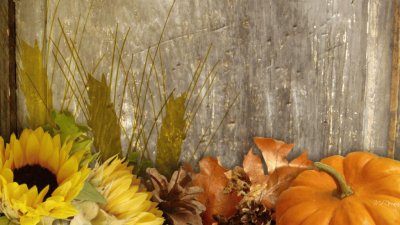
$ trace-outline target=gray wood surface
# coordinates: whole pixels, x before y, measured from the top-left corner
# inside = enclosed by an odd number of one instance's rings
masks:
[[[201,81],[216,62],[220,61],[217,78],[211,91],[200,110],[185,142],[183,160],[195,161],[204,154],[218,156],[226,166],[238,165],[252,144],[250,139],[254,136],[267,136],[297,144],[293,154],[297,154],[304,148],[308,149],[312,159],[316,160],[328,155],[341,154],[357,150],[371,151],[381,155],[387,155],[388,142],[393,32],[393,1],[365,0],[315,0],[293,1],[258,0],[251,1],[237,0],[187,0],[178,0],[173,9],[160,46],[167,75],[166,84],[168,92],[174,89],[176,94],[183,92],[188,85],[198,63],[206,53],[209,45],[213,45]],[[91,1],[71,0],[61,0],[56,16],[64,27],[67,36],[79,43],[82,36],[79,53],[86,68],[93,68],[100,57],[105,56],[95,76],[110,70],[115,30],[118,23],[118,43],[122,46],[124,34],[131,28],[124,50],[123,61],[127,66],[133,56],[132,72],[141,73],[148,47],[156,46],[172,1],[158,0],[112,0],[94,1],[86,25],[86,32],[81,32]],[[45,35],[48,44],[50,34],[55,41],[63,39],[58,21],[51,30],[51,19],[58,1],[30,0],[17,2],[17,34],[19,38],[33,44],[35,39],[42,40]],[[54,60],[54,56],[50,53],[48,69],[49,75],[54,69],[53,95],[55,108],[60,107],[65,81]],[[135,106],[126,102],[123,107],[123,124],[128,131],[132,126],[131,115]],[[19,126],[27,125],[23,95],[19,94]],[[216,135],[212,135],[237,93],[238,98]],[[75,99],[69,109],[81,117]],[[118,80],[118,100],[122,95],[123,77]],[[206,153],[207,142],[199,139],[203,136],[206,141],[214,137]],[[200,150],[193,159],[192,154],[200,141]],[[69,52],[61,40],[60,51]],[[396,155],[399,158],[400,144],[397,140]],[[158,88],[152,83],[151,88],[155,94]],[[155,145],[154,139],[150,144],[152,150]],[[57,52],[53,45],[50,52]],[[74,35],[78,25],[78,36]]]
[[[394,1],[393,31],[392,52],[393,50],[392,59],[392,70],[391,87],[390,120],[389,129],[388,154],[391,158],[392,156],[398,157],[400,154],[398,151],[396,153],[396,146],[399,146],[400,142],[400,138],[398,138],[400,133],[399,131],[400,127],[399,116],[400,112],[399,108],[400,90],[400,1]]]

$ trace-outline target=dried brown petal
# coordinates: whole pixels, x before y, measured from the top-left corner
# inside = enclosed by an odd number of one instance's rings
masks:
[[[236,205],[240,202],[241,198],[235,193],[225,194],[224,190],[227,185],[229,181],[225,175],[226,169],[222,167],[216,159],[209,157],[204,157],[200,162],[200,173],[196,174],[194,178],[194,183],[204,189],[204,192],[199,195],[199,201],[203,203],[207,207],[206,211],[202,215],[204,225],[210,225],[214,223],[213,215],[222,215],[228,217],[236,213]]]

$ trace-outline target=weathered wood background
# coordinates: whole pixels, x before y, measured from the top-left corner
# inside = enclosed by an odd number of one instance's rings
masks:
[[[9,56],[8,47],[8,37],[7,33],[8,25],[8,1],[1,1],[0,4],[0,47],[1,51],[0,58],[0,72],[1,76],[0,89],[0,100],[1,104],[0,111],[0,118],[5,118],[8,113],[8,107],[3,107],[8,105],[7,95],[8,89],[8,76],[9,72],[8,67]],[[10,131],[4,120],[0,120],[1,134],[9,133]]]
[[[9,139],[9,134],[16,129],[16,100],[15,91],[16,87],[15,68],[15,46],[14,11],[14,6],[13,1],[1,0],[0,3],[0,133],[5,139]]]
[[[244,154],[252,145],[252,136],[267,136],[297,144],[294,155],[306,147],[314,160],[333,154],[343,154],[357,150],[371,151],[383,155],[396,153],[396,158],[400,158],[400,127],[396,118],[399,114],[398,101],[398,34],[399,18],[394,15],[399,4],[395,1],[365,0],[308,0],[302,1],[246,0],[178,0],[172,10],[160,47],[167,75],[166,86],[169,91],[175,88],[175,93],[182,93],[188,85],[198,63],[205,55],[210,44],[213,46],[205,66],[205,74],[210,71],[216,62],[220,61],[214,85],[200,110],[185,142],[183,160],[197,160],[203,153],[218,156],[226,166],[239,164]],[[139,74],[143,66],[148,47],[154,48],[157,44],[172,1],[158,0],[111,0],[93,1],[83,0],[61,0],[58,6],[56,0],[18,0],[16,4],[17,37],[33,46],[36,40],[45,50],[48,45],[50,52],[58,52],[49,42],[63,39],[60,26],[64,27],[66,35],[75,40],[81,40],[79,54],[86,67],[93,68],[99,58],[105,55],[97,74],[110,70],[112,52],[117,23],[118,27],[117,43],[122,44],[124,35],[129,31],[122,58],[127,66],[133,58],[132,71]],[[54,108],[60,107],[65,82],[55,62],[54,54],[49,54],[47,72],[55,73],[52,84]],[[18,126],[26,126],[26,114],[24,106],[24,96],[18,91]],[[199,140],[202,136],[209,139],[237,94],[238,98],[208,147],[207,141]],[[133,106],[125,103],[122,122],[128,130],[132,123],[129,118]],[[77,106],[73,103],[69,109],[79,114]],[[117,87],[121,98],[123,79]],[[199,142],[201,150],[191,157]],[[65,51],[66,46],[61,46],[61,51]],[[5,67],[0,63],[1,72]],[[87,22],[83,33],[87,14]]]

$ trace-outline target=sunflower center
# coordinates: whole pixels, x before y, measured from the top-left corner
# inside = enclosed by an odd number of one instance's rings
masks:
[[[56,189],[58,185],[56,177],[51,171],[38,165],[26,165],[26,166],[16,169],[15,168],[13,172],[14,174],[14,181],[18,183],[19,184],[25,184],[30,188],[34,186],[36,186],[39,192],[48,185],[49,185],[49,189],[44,199],[45,200],[49,197],[51,196],[52,192]]]

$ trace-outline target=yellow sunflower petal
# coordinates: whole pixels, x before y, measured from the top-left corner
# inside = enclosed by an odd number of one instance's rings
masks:
[[[80,192],[91,170],[86,166],[79,169],[79,164],[78,155],[70,157],[69,153],[72,143],[61,146],[60,136],[51,137],[48,133],[44,132],[42,128],[39,128],[34,131],[27,129],[23,131],[19,140],[12,134],[11,139],[4,150],[4,143],[0,139],[0,189],[1,193],[0,198],[0,211],[13,221],[19,224],[28,225],[32,224],[36,225],[39,221],[43,221],[50,217],[64,219],[73,216],[77,213],[76,209],[72,206],[71,202],[76,195]],[[24,166],[34,166],[34,170],[36,174],[25,176],[24,179],[33,179],[28,182],[33,182],[34,187],[30,188],[24,183],[19,184],[14,181],[13,169],[26,167]],[[38,192],[35,182],[36,182],[35,175],[44,177],[53,176],[57,182],[50,180],[47,186]],[[52,190],[54,185],[58,185],[49,197],[47,197],[49,191]]]
[[[127,202],[122,205],[118,205],[116,208],[119,217],[124,218],[130,218],[133,216],[137,216],[144,212],[152,212],[147,210],[150,206],[152,204],[148,201],[145,201],[141,203],[137,203],[130,201],[132,202]],[[133,206],[134,208],[135,209],[131,209],[129,213],[128,211],[123,209],[122,207],[130,207]]]
[[[70,180],[74,188],[69,190],[69,191],[65,196],[66,200],[69,201],[73,200],[80,192],[84,185],[84,183],[90,172],[91,171],[87,169],[79,172],[74,175],[73,179]]]
[[[40,147],[38,139],[36,135],[30,135],[28,138],[26,145],[26,150],[25,152],[26,156],[26,160],[27,164],[32,165],[38,163],[38,156],[40,152]]]
[[[15,168],[19,168],[23,166],[26,160],[25,159],[24,153],[22,152],[22,148],[19,142],[20,141],[15,141],[14,143],[13,150],[14,148],[13,154],[14,152],[13,159]]]
[[[53,197],[56,196],[62,196],[64,199],[65,197],[63,196],[68,195],[67,194],[71,188],[72,187],[72,183],[70,182],[66,182],[64,183],[58,187],[53,191],[52,195]]]
[[[142,213],[128,223],[130,225],[150,225],[161,224],[164,222],[163,219],[155,217],[153,214],[144,212]]]
[[[16,136],[13,133],[10,137],[10,143],[8,144],[6,144],[5,156],[5,160],[6,159],[10,160],[11,164],[13,167],[14,169],[14,156],[15,152],[14,149],[15,143],[17,140]]]
[[[57,181],[58,183],[62,183],[66,178],[71,176],[73,174],[78,171],[79,161],[78,161],[73,157],[71,158],[69,158],[61,167],[57,174]]]
[[[13,180],[13,171],[11,169],[7,168],[2,168],[1,172],[1,176],[7,181],[5,182],[12,182]]]
[[[21,198],[22,199],[24,199],[25,204],[31,206],[35,201],[38,195],[38,191],[36,186],[31,187],[33,188],[28,189],[28,191],[24,193],[23,194]]]
[[[41,140],[44,134],[44,131],[42,127],[38,127],[35,131],[34,129],[34,132],[33,132],[38,140]]]
[[[69,154],[73,144],[73,142],[68,142],[66,143],[61,147],[60,154],[59,162],[60,164],[64,164],[69,157],[71,155]]]
[[[149,200],[151,196],[149,192],[140,192],[139,190],[140,180],[135,177],[132,173],[133,168],[127,165],[127,163],[120,159],[114,157],[109,159],[101,165],[97,165],[93,172],[90,181],[103,195],[106,199],[106,204],[99,205],[102,210],[101,211],[107,216],[97,217],[91,222],[98,224],[109,224],[109,219],[114,218],[116,223],[120,224],[137,225],[135,224],[158,225],[162,225],[164,220],[161,212],[155,209],[155,204]]]
[[[119,213],[126,210],[125,205],[129,204],[131,199],[135,199],[135,201],[138,208],[147,198],[147,196],[143,196],[142,193],[135,193],[127,191],[122,194],[116,198],[113,199],[107,198],[107,204],[105,207],[106,210],[111,212],[114,213]],[[132,205],[130,205],[134,207],[136,206]]]
[[[72,155],[79,161],[82,161],[83,156],[84,156],[87,151],[86,149],[82,149],[77,151]]]
[[[59,151],[52,151],[52,153],[47,163],[48,167],[48,169],[54,173],[55,174],[57,174],[59,170],[59,153],[60,155]]]
[[[121,195],[125,192],[129,190],[129,192],[135,193],[138,191],[139,187],[140,186],[135,186],[131,187],[131,178],[130,180],[128,176],[125,176],[125,181],[121,180],[124,178],[121,179],[117,181],[119,182],[114,182],[119,185],[113,185],[110,189],[107,194],[109,199],[113,199],[116,198]]]
[[[28,191],[28,188],[26,184],[23,184],[19,185],[18,183],[14,182],[7,184],[7,187],[10,192],[9,196],[15,199],[20,199],[23,194],[24,193]]]
[[[45,207],[51,210],[49,214],[49,216],[60,219],[65,218],[67,218],[75,215],[78,213],[77,209],[70,204],[69,204],[65,202],[49,201],[47,201],[43,204],[47,205]]]
[[[39,159],[39,164],[43,165],[47,168],[49,168],[48,162],[50,157],[52,153],[53,147],[53,141],[51,137],[47,132],[43,137],[41,141],[38,157]]]
[[[131,173],[128,173],[124,170],[117,171],[119,170],[112,172],[103,174],[105,177],[103,179],[103,184],[108,184],[114,182],[115,179],[118,178],[127,177],[125,178],[130,180],[130,182],[129,184],[130,186],[133,178]],[[110,174],[112,173],[112,177]]]
[[[29,136],[32,132],[33,131],[29,129],[25,129],[21,134],[20,138],[19,139],[21,143],[22,148],[24,148],[25,150],[26,146],[27,140]],[[11,134],[14,136],[15,138],[15,134]]]
[[[20,224],[23,225],[37,225],[40,221],[40,217],[36,216],[22,216],[20,219]]]
[[[4,163],[4,141],[2,137],[0,137],[0,163]]]
[[[58,134],[54,136],[53,139],[53,148],[56,149],[60,149],[61,147],[61,141],[60,134],[59,136]]]
[[[35,206],[41,202],[42,202],[45,196],[48,192],[50,187],[48,184],[45,188],[43,188],[37,196],[33,204]]]

